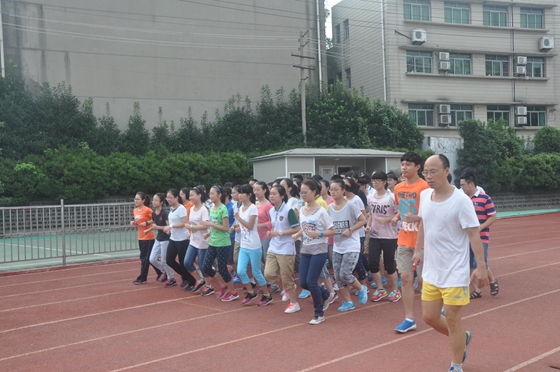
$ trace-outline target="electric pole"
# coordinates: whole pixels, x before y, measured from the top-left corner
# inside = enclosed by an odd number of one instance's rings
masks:
[[[304,66],[303,63],[304,59],[316,59],[313,57],[309,57],[304,55],[304,48],[309,42],[309,38],[304,42],[304,38],[310,30],[308,30],[304,33],[300,32],[299,42],[300,44],[298,50],[299,54],[292,53],[291,56],[300,58],[300,64],[298,65],[295,64],[292,66],[300,69],[300,88],[301,100],[302,122],[302,129],[304,141],[305,146],[307,144],[306,125],[306,98],[305,81],[307,78],[305,75],[305,70],[313,70],[316,68],[312,66]]]

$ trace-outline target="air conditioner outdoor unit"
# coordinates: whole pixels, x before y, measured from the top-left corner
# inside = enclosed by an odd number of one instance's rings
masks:
[[[526,116],[527,114],[527,107],[521,106],[515,108],[515,115],[520,116]]]
[[[452,121],[451,119],[451,115],[440,115],[440,125],[450,125]]]
[[[438,109],[440,114],[450,114],[451,111],[450,106],[451,105],[439,105]]]
[[[450,56],[448,52],[439,52],[438,55],[438,59],[441,61],[449,61],[449,58]]]
[[[554,47],[554,37],[543,37],[539,39],[539,50],[543,51],[547,51],[553,49]]]
[[[420,45],[427,41],[427,34],[425,30],[421,29],[414,29],[412,32],[411,37],[412,43],[416,45]]]
[[[527,125],[527,117],[525,116],[520,116],[515,118],[515,125],[518,126],[523,126]]]
[[[527,57],[523,56],[517,56],[516,59],[516,63],[518,66],[522,66],[527,64]]]
[[[439,62],[439,70],[444,71],[448,71],[450,68],[450,62],[446,61],[443,61]]]
[[[520,76],[525,76],[526,74],[526,66],[516,66],[515,75]]]

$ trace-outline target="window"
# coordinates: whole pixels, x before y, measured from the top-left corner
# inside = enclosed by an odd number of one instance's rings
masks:
[[[528,126],[545,126],[546,124],[546,107],[544,106],[527,106],[527,122]]]
[[[415,20],[430,21],[430,0],[403,0],[404,10],[404,19]]]
[[[419,126],[434,126],[434,105],[426,104],[408,104],[408,111],[410,119],[414,122]]]
[[[508,14],[507,7],[503,6],[488,6],[484,5],[483,8],[483,24],[489,26],[500,26],[504,27],[507,26],[508,20]]]
[[[342,81],[342,71],[341,71],[337,73],[337,81],[343,82]]]
[[[473,119],[473,106],[471,105],[451,105],[451,115],[452,121],[451,126],[456,126],[459,122],[464,120]]]
[[[488,105],[487,108],[487,119],[496,121],[502,118],[506,121],[509,126],[510,108],[510,107],[506,105]]]
[[[339,24],[335,26],[335,43],[341,43],[341,37],[340,28],[340,24]]]
[[[524,28],[543,29],[544,19],[544,13],[543,9],[525,8],[521,8],[520,21],[521,19],[521,27]]]
[[[351,69],[347,69],[345,70],[346,74],[347,82],[347,87],[350,88],[351,88]]]
[[[344,40],[348,40],[349,38],[349,21],[348,19],[343,22],[344,28]]]
[[[407,51],[407,72],[422,73],[432,73],[432,52]]]
[[[450,74],[454,74],[471,75],[471,54],[466,54],[450,53],[450,70],[447,72]]]
[[[451,2],[444,2],[444,22],[449,23],[470,24],[470,5],[465,3]]]
[[[509,56],[493,55],[486,55],[486,76],[509,76]]]
[[[527,60],[527,76],[530,77],[537,78],[541,78],[545,77],[544,72],[544,67],[545,65],[544,58],[536,57],[528,57]]]

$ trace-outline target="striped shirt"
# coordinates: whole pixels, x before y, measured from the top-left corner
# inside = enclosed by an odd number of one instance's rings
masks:
[[[496,214],[496,211],[492,199],[487,194],[481,193],[478,189],[475,194],[471,197],[480,225],[486,222],[489,216]],[[489,229],[488,227],[480,231],[480,236],[482,243],[489,244]]]

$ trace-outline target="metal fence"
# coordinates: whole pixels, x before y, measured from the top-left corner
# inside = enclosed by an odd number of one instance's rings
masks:
[[[133,218],[134,203],[118,203],[65,205],[62,199],[60,205],[40,206],[10,207],[0,208],[0,265],[5,263],[59,258],[64,266],[68,257],[84,255],[89,255],[138,249],[136,226],[132,227],[129,223]]]

